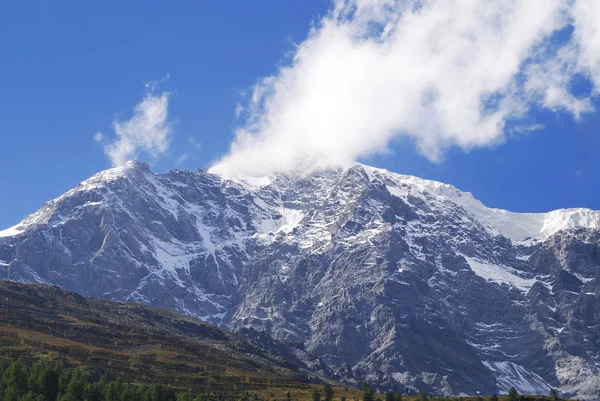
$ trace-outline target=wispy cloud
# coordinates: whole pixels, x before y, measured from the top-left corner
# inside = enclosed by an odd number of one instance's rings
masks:
[[[306,40],[300,44],[275,75],[261,79],[253,89],[251,100],[243,107],[236,107],[236,114],[248,116],[237,131],[229,154],[216,164],[214,170],[238,170],[258,174],[270,171],[347,162],[386,150],[390,140],[399,135],[411,137],[422,154],[434,161],[439,161],[450,146],[466,150],[501,143],[511,129],[518,133],[519,121],[528,121],[522,132],[533,126],[527,112],[534,106],[572,114],[576,118],[592,109],[590,97],[599,94],[600,85],[600,1],[589,0],[334,0],[331,11],[312,28]],[[593,84],[593,93],[581,96],[572,92],[571,84],[573,77],[583,77]]]
[[[197,141],[197,139],[193,137],[190,136],[188,139],[188,144],[196,151],[200,151],[201,149],[201,143]]]
[[[123,121],[116,120],[112,123],[115,134],[114,139],[108,139],[101,133],[96,133],[93,138],[98,142],[105,142],[104,151],[114,166],[123,165],[128,159],[137,158],[141,152],[145,152],[154,157],[164,154],[169,148],[172,132],[171,124],[168,119],[169,92],[155,93],[159,81],[154,81],[146,84],[146,90],[143,100],[134,107],[133,114],[130,119]]]
[[[177,157],[177,158],[175,162],[175,165],[178,167],[182,165],[184,163],[189,159],[189,155],[188,153],[184,153]]]

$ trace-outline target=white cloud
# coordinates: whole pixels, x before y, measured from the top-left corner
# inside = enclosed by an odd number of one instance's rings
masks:
[[[155,158],[167,151],[170,143],[172,130],[168,118],[168,109],[169,95],[166,91],[157,96],[153,91],[156,87],[156,82],[146,84],[147,91],[142,101],[135,106],[132,117],[128,120],[112,122],[115,133],[115,138],[104,146],[104,152],[111,159],[113,166],[123,165],[127,160],[138,157],[140,152],[147,152]]]
[[[180,166],[188,160],[189,156],[189,154],[187,153],[183,153],[176,159],[175,164],[175,165],[179,167]]]
[[[315,25],[304,42],[300,43],[289,61],[275,75],[259,80],[244,111],[250,116],[237,131],[229,154],[213,167],[213,171],[234,170],[255,174],[301,167],[343,163],[387,150],[390,139],[402,135],[413,138],[418,149],[431,160],[440,161],[448,147],[455,146],[465,150],[497,144],[505,140],[505,133],[534,106],[571,113],[576,117],[591,110],[591,99],[574,95],[569,84],[576,75],[589,79],[597,95],[600,86],[600,1],[590,0],[335,0],[331,11]]]
[[[103,141],[104,137],[104,135],[100,132],[96,132],[93,137],[94,141],[99,143]]]
[[[188,144],[193,147],[196,151],[200,151],[201,149],[201,143],[196,140],[196,138],[190,136],[188,139]]]
[[[234,113],[236,118],[239,118],[242,114],[244,110],[244,108],[239,102],[237,105],[236,103],[235,111]]]

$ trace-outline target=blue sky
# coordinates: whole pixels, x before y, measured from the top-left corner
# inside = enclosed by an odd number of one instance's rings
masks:
[[[127,120],[144,93],[144,83],[170,76],[160,89],[170,92],[169,118],[172,123],[172,138],[170,148],[156,160],[143,152],[139,158],[150,162],[154,172],[163,172],[175,167],[191,169],[206,167],[227,153],[237,124],[235,109],[258,79],[276,73],[283,56],[306,38],[311,23],[325,15],[330,5],[328,1],[192,2],[165,3],[161,2],[23,2],[7,0],[0,7],[0,134],[0,228],[11,226],[39,208],[45,201],[58,196],[98,171],[111,167],[111,163],[93,137],[98,130],[110,136],[113,120]],[[584,114],[576,122],[569,113],[533,107],[526,118],[544,127],[534,132],[511,135],[502,143],[468,151],[452,147],[439,162],[432,162],[415,149],[415,140],[402,137],[391,140],[388,153],[360,158],[363,162],[393,171],[447,182],[472,193],[487,205],[517,211],[541,211],[569,207],[600,208],[600,118],[596,111]],[[178,166],[177,159],[185,152],[189,157]],[[600,104],[596,97],[591,104],[597,110]],[[584,84],[575,91],[590,91]],[[200,145],[190,146],[190,137]]]

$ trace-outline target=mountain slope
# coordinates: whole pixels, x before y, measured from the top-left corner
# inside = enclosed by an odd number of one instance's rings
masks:
[[[591,398],[600,386],[600,294],[598,276],[600,269],[600,212],[583,209],[562,210],[543,214],[518,214],[485,207],[470,195],[447,185],[359,165],[306,175],[280,174],[268,177],[228,179],[205,171],[152,174],[145,164],[134,162],[100,173],[48,204],[16,226],[0,233],[0,278],[55,284],[87,295],[165,307],[235,329],[248,327],[263,330],[278,339],[303,342],[307,350],[319,356],[349,382],[369,381],[384,389],[452,394],[501,392],[513,385],[521,392],[546,393],[551,385],[570,395]]]
[[[324,379],[313,372],[319,361],[298,348],[271,340],[268,350],[258,345],[249,332],[246,337],[228,332],[185,315],[132,303],[121,303],[82,296],[59,288],[36,284],[25,284],[4,281],[0,283],[0,298],[4,301],[0,307],[0,356],[64,360],[68,364],[83,365],[119,375],[137,383],[155,384],[159,383],[194,392],[205,391],[209,381],[213,391],[229,392],[264,389],[268,386],[308,387],[309,382],[318,383]],[[298,355],[313,362],[311,368],[299,359]]]

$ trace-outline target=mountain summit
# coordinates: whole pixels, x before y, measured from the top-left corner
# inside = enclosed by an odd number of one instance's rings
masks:
[[[488,208],[467,193],[445,184],[360,165],[303,175],[288,174],[230,179],[202,170],[153,174],[145,163],[129,162],[124,166],[100,172],[0,234],[0,279],[53,284],[90,296],[122,301],[133,301],[179,311],[235,330],[247,327],[267,332],[276,339],[300,341],[349,383],[370,382],[380,389],[447,394],[491,394],[515,387],[519,392],[547,394],[551,386],[568,396],[594,399],[600,387],[600,212],[586,209],[569,209],[537,214],[523,214]]]

